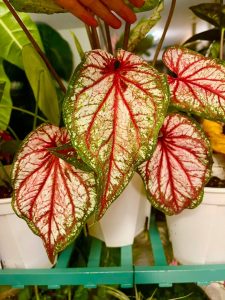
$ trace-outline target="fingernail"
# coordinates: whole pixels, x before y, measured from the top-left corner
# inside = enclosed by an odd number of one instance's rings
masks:
[[[132,14],[127,15],[126,18],[127,22],[132,24],[133,23],[137,20],[136,15],[132,13]]]
[[[80,17],[83,22],[90,26],[94,26],[94,27],[98,26],[98,24],[96,20],[92,17],[84,14],[85,15],[81,15]]]
[[[115,20],[111,22],[110,23],[109,25],[115,29],[119,29],[120,28],[122,24],[120,20]]]

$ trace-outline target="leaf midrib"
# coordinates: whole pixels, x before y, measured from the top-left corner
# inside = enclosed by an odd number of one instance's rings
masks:
[[[15,43],[16,43],[20,50],[21,49],[22,51],[22,46],[15,37],[16,36],[12,34],[12,30],[11,32],[2,20],[1,18],[0,20],[0,24],[5,30]]]

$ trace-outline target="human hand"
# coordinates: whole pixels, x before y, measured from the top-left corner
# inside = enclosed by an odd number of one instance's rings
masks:
[[[116,16],[113,12],[129,23],[133,23],[136,21],[136,17],[132,10],[125,4],[124,0],[54,0],[57,4],[69,11],[74,15],[80,19],[85,23],[90,26],[97,26],[98,24],[96,20],[93,15],[96,15],[106,22],[109,25],[116,29],[121,26],[121,22]],[[130,3],[137,7],[141,7],[144,4],[145,0],[129,0]]]

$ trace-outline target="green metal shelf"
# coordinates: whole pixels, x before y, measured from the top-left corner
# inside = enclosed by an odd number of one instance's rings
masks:
[[[175,283],[196,283],[200,285],[205,285],[215,281],[221,281],[225,280],[225,265],[182,265],[174,266],[168,265],[161,240],[159,234],[154,217],[151,217],[151,223],[149,231],[149,237],[151,241],[152,249],[155,265],[151,266],[134,266],[133,261],[132,246],[120,247],[120,264],[117,266],[100,266],[103,243],[96,239],[92,239],[87,265],[83,267],[70,267],[69,263],[71,261],[75,244],[73,244],[60,254],[56,266],[51,269],[4,269],[0,270],[0,285],[8,285],[19,288],[30,285],[48,286],[50,288],[58,288],[64,285],[83,285],[90,288],[103,284],[108,285],[118,284],[125,288],[131,287],[135,284],[157,284],[162,287],[168,287]]]

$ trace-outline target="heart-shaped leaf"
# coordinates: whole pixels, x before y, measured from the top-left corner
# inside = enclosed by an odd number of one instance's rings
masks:
[[[164,119],[168,103],[168,90],[164,76],[160,75],[157,71],[139,57],[123,50],[118,51],[116,57],[101,50],[95,50],[88,53],[85,61],[76,71],[69,88],[64,105],[64,118],[74,146],[83,160],[95,170],[98,176],[99,214],[101,217],[112,201],[116,199],[128,183],[134,172],[134,168],[149,157],[155,144],[158,133]]]
[[[163,56],[163,61],[175,75],[175,77],[169,76],[168,80],[171,92],[171,98],[172,104],[181,109],[204,117],[208,119],[219,120],[225,122],[225,65],[219,64],[217,60],[207,58],[195,52],[185,48],[171,47],[166,50]]]
[[[65,161],[52,154],[51,149],[69,142],[69,138],[66,130],[50,125],[40,125],[38,129],[30,134],[23,143],[15,161],[12,174],[12,179],[14,187],[13,202],[14,209],[19,216],[25,219],[32,230],[42,238],[49,257],[53,263],[56,254],[67,246],[79,233],[86,220],[93,211],[96,204],[95,179],[93,173],[81,171]]]
[[[153,205],[159,209],[170,215],[179,213],[185,208],[191,208],[196,206],[200,203],[202,196],[202,191],[204,186],[208,180],[210,175],[211,159],[210,144],[203,132],[197,124],[185,116],[177,113],[174,113],[167,116],[160,131],[160,135],[156,149],[151,159],[143,163],[138,169],[144,181],[149,198]]]

